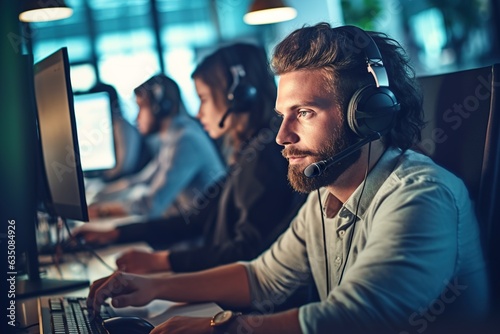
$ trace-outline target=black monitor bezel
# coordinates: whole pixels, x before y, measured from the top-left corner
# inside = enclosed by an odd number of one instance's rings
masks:
[[[75,115],[73,93],[70,76],[70,67],[67,47],[62,47],[46,57],[36,62],[33,67],[34,79],[37,74],[51,66],[56,62],[62,62],[64,70],[66,93],[68,98],[68,102],[72,140],[73,143],[72,148],[74,152],[74,168],[76,172],[77,189],[78,193],[79,201],[78,205],[73,205],[65,203],[58,203],[51,195],[51,202],[48,204],[55,213],[62,218],[84,221],[88,221],[89,219],[85,193],[84,178],[81,164]],[[43,137],[39,128],[38,131],[42,149],[42,158],[43,156]],[[39,114],[37,109],[36,117],[39,124]],[[34,85],[36,88],[36,79]],[[49,192],[51,190],[49,183]]]

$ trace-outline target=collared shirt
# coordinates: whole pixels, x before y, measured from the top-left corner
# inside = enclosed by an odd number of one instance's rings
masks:
[[[314,280],[321,301],[302,306],[299,311],[299,320],[303,333],[342,333],[357,330],[368,332],[375,326],[393,331],[402,328],[423,331],[435,318],[462,314],[472,318],[486,314],[488,306],[488,287],[477,222],[467,190],[462,181],[449,172],[433,163],[429,158],[412,151],[402,152],[396,149],[388,149],[368,175],[363,188],[363,182],[344,204],[338,202],[338,212],[321,212],[317,192],[311,193],[290,227],[272,247],[258,258],[246,264],[249,275],[254,306],[283,299],[298,287]],[[324,208],[335,208],[335,198],[322,188],[321,193]],[[322,214],[324,221],[326,244],[326,259],[323,239]],[[330,288],[327,292],[327,280]]]

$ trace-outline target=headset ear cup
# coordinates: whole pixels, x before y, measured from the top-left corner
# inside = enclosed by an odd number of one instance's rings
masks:
[[[168,116],[170,113],[173,106],[173,105],[172,101],[164,96],[162,97],[158,100],[155,96],[151,94],[150,98],[151,98],[152,109],[151,109],[154,115],[157,119],[161,119]]]
[[[165,117],[169,115],[172,107],[172,103],[171,101],[167,99],[163,99],[162,101],[154,102],[152,103],[154,103],[151,110],[154,115],[157,119],[160,119]]]
[[[161,117],[166,117],[170,113],[172,106],[172,102],[168,99],[163,98],[159,105],[159,109],[158,116]]]
[[[356,116],[356,112],[358,109],[359,101],[359,97],[368,86],[364,86],[356,91],[351,98],[348,105],[347,115],[347,119],[349,127],[356,135],[362,138],[366,137],[365,136],[359,129],[360,129]]]
[[[387,87],[377,87],[374,85],[369,85],[361,88],[355,92],[348,105],[347,118],[348,124],[352,131],[362,138],[372,135],[375,132],[383,135],[390,131],[400,106],[393,92]]]
[[[257,101],[257,91],[255,87],[251,85],[243,83],[239,83],[234,89],[232,93],[232,99],[229,100],[230,107],[233,112],[246,112],[251,110],[254,106]]]

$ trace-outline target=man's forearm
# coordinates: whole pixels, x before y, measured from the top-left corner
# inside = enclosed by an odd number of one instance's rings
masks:
[[[298,316],[298,309],[293,309],[274,314],[262,315],[264,314],[253,313],[241,316],[236,319],[220,333],[245,333],[260,334],[275,333],[298,334],[302,334]]]
[[[251,305],[249,282],[246,269],[243,265],[235,263],[193,273],[167,275],[166,277],[156,278],[157,282],[152,283],[159,288],[155,298],[181,302],[214,302],[228,307],[241,308],[245,308]]]

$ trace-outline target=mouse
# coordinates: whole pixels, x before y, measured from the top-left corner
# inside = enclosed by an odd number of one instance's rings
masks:
[[[103,321],[103,326],[108,332],[110,334],[128,333],[133,334],[148,334],[155,327],[145,319],[138,317],[113,317]]]

